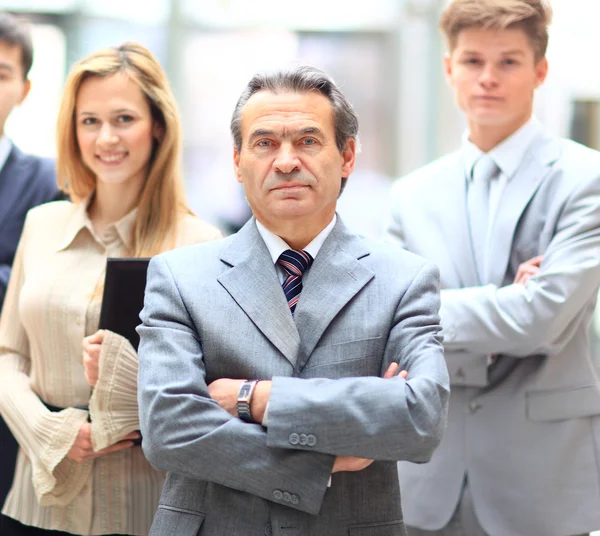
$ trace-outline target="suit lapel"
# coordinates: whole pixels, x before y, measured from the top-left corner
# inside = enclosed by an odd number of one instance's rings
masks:
[[[258,231],[253,217],[237,234],[228,248],[223,253],[221,259],[232,267],[217,278],[221,284],[267,339],[271,341],[292,365],[295,366],[300,345],[300,337],[287,303],[273,263],[267,248]]]
[[[467,215],[465,165],[461,154],[457,152],[455,165],[450,167],[447,180],[438,182],[446,186],[431,199],[437,199],[435,212],[440,219],[439,231],[445,236],[445,242],[448,246],[450,255],[456,268],[456,273],[461,287],[471,287],[479,284],[474,255],[472,250]]]
[[[295,313],[295,322],[301,335],[300,356],[296,367],[297,371],[301,370],[306,364],[318,342],[327,328],[338,313],[374,276],[373,272],[358,260],[369,255],[369,251],[358,237],[348,231],[338,216],[337,223],[316,257],[303,282],[303,289]]]
[[[499,286],[503,284],[512,248],[513,237],[522,214],[543,181],[548,175],[552,169],[551,165],[558,159],[560,152],[560,145],[558,140],[542,135],[527,152],[523,161],[515,175],[506,185],[501,196],[489,238],[486,281]]]

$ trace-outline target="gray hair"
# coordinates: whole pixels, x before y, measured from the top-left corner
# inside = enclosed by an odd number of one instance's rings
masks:
[[[312,91],[317,91],[329,99],[332,107],[335,135],[337,148],[341,152],[345,149],[348,138],[352,138],[358,141],[358,116],[350,103],[342,93],[333,80],[326,73],[312,66],[301,66],[290,70],[281,70],[274,73],[259,73],[254,75],[242,93],[235,107],[230,124],[231,132],[236,149],[239,153],[242,148],[241,119],[242,110],[253,95],[260,91],[268,91],[274,94],[283,91],[287,91],[295,93],[306,93]]]

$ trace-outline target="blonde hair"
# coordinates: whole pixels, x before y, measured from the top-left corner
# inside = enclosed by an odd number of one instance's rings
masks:
[[[547,0],[453,0],[443,13],[440,23],[440,28],[447,38],[450,51],[454,48],[460,32],[468,28],[477,27],[501,30],[519,28],[525,32],[533,48],[536,61],[540,60],[545,56],[548,43],[548,27],[552,18],[552,10]]]
[[[181,168],[182,134],[177,106],[166,76],[158,62],[149,50],[137,43],[127,42],[117,47],[104,49],[91,54],[73,66],[66,81],[57,122],[57,172],[61,189],[77,203],[91,194],[96,188],[96,178],[83,161],[77,139],[75,112],[77,95],[83,81],[91,77],[102,77],[120,73],[125,74],[137,84],[149,103],[152,117],[162,134],[160,140],[155,142],[147,179],[140,194],[136,219],[133,230],[131,255],[142,257],[150,256],[175,246],[178,222],[182,215],[191,213],[185,201]]]

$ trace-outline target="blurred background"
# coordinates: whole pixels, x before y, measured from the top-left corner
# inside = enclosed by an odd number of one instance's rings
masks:
[[[184,158],[187,190],[191,206],[202,217],[230,233],[240,227],[250,215],[241,190],[233,175],[229,120],[236,100],[253,72],[283,65],[308,63],[320,67],[333,76],[359,112],[362,150],[338,209],[347,224],[356,232],[377,237],[380,233],[392,180],[458,147],[465,126],[441,72],[444,44],[437,28],[440,13],[448,0],[304,0],[300,2],[273,0],[0,0],[0,9],[24,14],[33,24],[35,51],[31,95],[9,120],[6,133],[25,151],[52,157],[55,152],[54,127],[63,81],[71,63],[97,49],[130,40],[139,41],[153,51],[167,71],[180,106],[184,129]],[[553,0],[554,15],[549,50],[550,76],[537,95],[536,114],[555,134],[569,137],[594,148],[600,148],[600,69],[588,68],[591,51],[600,49],[600,33],[597,29],[600,3],[587,0]],[[600,363],[600,314],[597,314],[591,342]]]

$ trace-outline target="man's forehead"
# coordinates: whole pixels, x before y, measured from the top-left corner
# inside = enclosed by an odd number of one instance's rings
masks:
[[[272,128],[285,125],[308,123],[319,124],[323,130],[333,126],[333,112],[331,103],[327,97],[316,91],[301,92],[283,91],[275,93],[263,90],[252,95],[242,110],[241,115],[242,130],[247,133],[262,124],[268,124]]]
[[[479,27],[472,27],[463,29],[458,35],[454,47],[454,52],[471,52],[475,53],[479,52],[484,53],[490,51],[505,53],[525,53],[529,51],[534,52],[526,32],[521,28],[515,28],[499,29]]]

